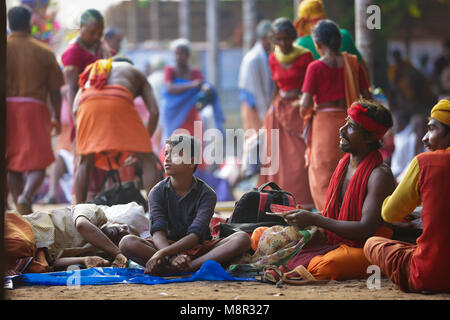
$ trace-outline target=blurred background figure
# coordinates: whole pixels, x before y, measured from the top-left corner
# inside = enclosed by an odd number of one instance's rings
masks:
[[[21,3],[27,6],[32,10],[31,33],[33,37],[48,44],[48,45],[53,46],[57,35],[61,28],[60,23],[56,19],[57,10],[49,10],[51,0],[22,0]]]
[[[119,54],[121,51],[121,45],[123,38],[123,33],[118,29],[114,27],[110,27],[106,29],[104,37],[105,42],[108,44],[112,51],[112,54],[115,55]]]
[[[425,151],[421,140],[425,132],[425,126],[426,124],[425,117],[419,114],[411,116],[408,110],[402,109],[404,110],[399,110],[394,113],[394,126],[393,130],[394,134],[393,136],[394,140],[394,151],[391,160],[391,168],[394,176],[399,183],[401,181],[405,173],[404,171],[415,156],[420,153]]]
[[[392,54],[395,62],[388,68],[388,77],[391,87],[391,97],[393,97],[393,102],[392,106],[394,111],[400,106],[406,108],[410,114],[415,114],[419,113],[424,114],[428,113],[427,106],[431,105],[435,102],[435,98],[432,92],[430,84],[422,73],[417,69],[413,65],[407,58],[404,58],[400,50],[394,50]]]
[[[257,36],[257,41],[250,51],[244,57],[240,67],[238,84],[239,88],[239,97],[241,101],[241,117],[244,130],[251,129],[259,130],[262,127],[266,113],[270,105],[272,96],[273,86],[268,60],[269,55],[272,50],[272,45],[270,40],[271,24],[271,20],[263,20],[258,24],[256,32]]]
[[[438,100],[447,99],[450,97],[450,38],[443,42],[443,51],[440,57],[435,61],[434,66],[434,72],[433,77],[437,85],[437,89],[439,96]]]

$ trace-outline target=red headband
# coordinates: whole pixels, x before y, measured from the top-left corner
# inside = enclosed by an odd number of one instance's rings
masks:
[[[365,108],[358,104],[356,104],[347,109],[347,113],[351,118],[355,122],[363,128],[369,132],[376,134],[377,139],[381,139],[384,135],[387,132],[388,128],[378,123],[371,118],[366,115],[368,109]]]

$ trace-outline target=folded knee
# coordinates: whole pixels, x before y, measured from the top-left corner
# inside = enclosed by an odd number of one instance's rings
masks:
[[[133,235],[125,235],[120,241],[118,246],[121,253],[127,256],[132,252],[139,238]]]

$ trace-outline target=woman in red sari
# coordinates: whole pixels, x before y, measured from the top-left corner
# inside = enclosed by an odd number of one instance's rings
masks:
[[[303,122],[298,109],[303,81],[308,64],[314,60],[310,51],[294,44],[297,34],[291,21],[285,18],[279,18],[273,22],[272,28],[275,51],[269,55],[269,64],[275,86],[274,96],[271,107],[266,115],[264,125],[266,132],[266,148],[258,184],[262,184],[271,181],[275,182],[283,189],[293,194],[298,204],[305,208],[313,208],[313,203],[309,189],[307,170],[305,166],[304,155],[306,146],[302,138]],[[278,159],[278,171],[274,173],[264,174],[264,170],[273,165],[274,158]],[[274,129],[279,131],[279,141],[274,143],[271,141]],[[272,145],[278,147],[278,152],[272,149]],[[272,163],[266,163],[269,156]]]
[[[344,52],[340,54],[341,36],[338,26],[332,20],[320,20],[313,30],[313,38],[317,51],[321,55],[320,59],[315,61],[308,66],[302,88],[303,94],[301,100],[301,114],[309,131],[305,136],[308,146],[306,155],[308,164],[308,175],[311,193],[317,210],[322,211],[324,208],[328,186],[333,173],[339,161],[344,154],[339,148],[339,128],[344,125],[347,114],[346,109],[362,95],[365,99],[370,99],[369,84],[362,67],[359,63],[356,56]]]

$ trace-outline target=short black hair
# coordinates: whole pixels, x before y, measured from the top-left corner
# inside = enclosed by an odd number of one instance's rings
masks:
[[[342,39],[342,36],[340,32],[339,27],[334,21],[327,19],[322,19],[314,27],[312,32],[312,36],[315,42],[322,44],[329,48],[331,51],[336,53],[340,51]]]
[[[181,143],[185,144],[188,143],[190,147],[190,151],[191,157],[195,158],[194,159],[195,166],[194,168],[194,172],[195,172],[198,166],[198,164],[199,163],[195,162],[200,160],[201,150],[201,143],[199,139],[194,136],[189,135],[185,134],[175,134],[165,140],[165,144],[167,144],[171,146],[172,147],[176,146]]]
[[[12,7],[8,12],[8,16],[9,26],[11,31],[28,31],[31,25],[31,18],[32,14],[30,9],[26,6],[15,6],[17,7]]]
[[[110,27],[105,31],[104,38],[105,40],[108,39],[112,38],[117,35],[119,35],[121,34],[120,30],[114,27]]]
[[[134,65],[133,61],[129,58],[125,56],[114,56],[113,58],[113,62],[127,62],[131,64],[132,65]]]
[[[100,11],[99,11],[95,9],[88,9],[81,15],[80,20],[80,24],[81,26],[86,25],[92,22],[96,22],[104,24],[104,18]]]
[[[272,32],[272,37],[276,34],[281,31],[287,31],[292,38],[295,39],[297,38],[297,32],[293,24],[289,19],[284,17],[279,17],[281,18],[278,18],[273,22],[271,26]]]

